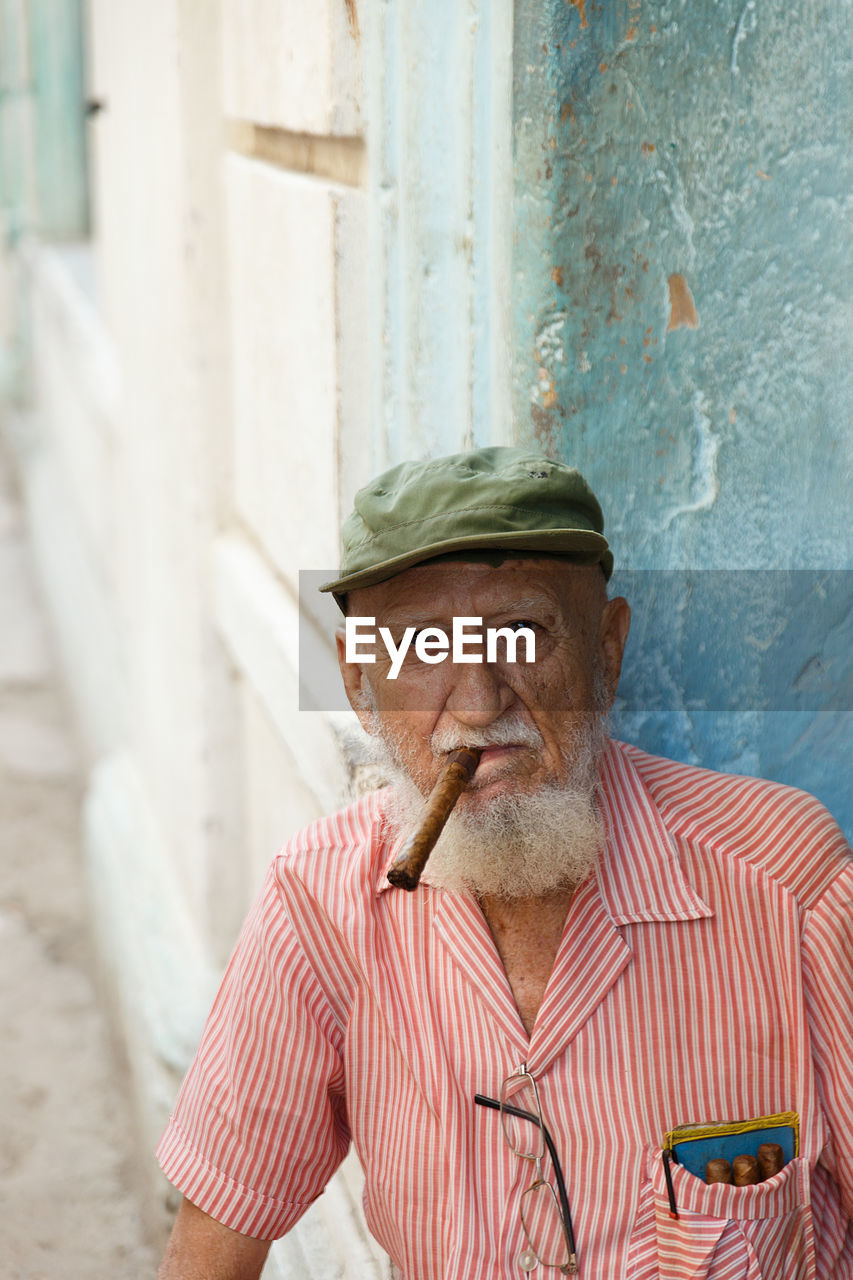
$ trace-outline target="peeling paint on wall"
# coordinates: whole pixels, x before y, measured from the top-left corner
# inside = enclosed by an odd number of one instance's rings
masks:
[[[694,393],[692,404],[696,441],[692,465],[690,499],[687,503],[674,507],[663,518],[663,527],[667,529],[674,519],[699,512],[707,511],[712,508],[719,494],[719,483],[717,473],[717,458],[720,442],[713,430],[708,403],[700,390]]]

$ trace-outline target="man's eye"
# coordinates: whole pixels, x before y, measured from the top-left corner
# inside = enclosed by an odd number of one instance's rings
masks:
[[[538,625],[534,621],[526,619],[522,619],[520,620],[514,620],[509,623],[509,629],[518,631],[523,628],[527,628],[534,631]]]

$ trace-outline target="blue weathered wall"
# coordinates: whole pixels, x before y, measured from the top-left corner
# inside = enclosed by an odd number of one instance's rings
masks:
[[[519,433],[582,467],[602,497],[618,564],[631,569],[845,570],[853,565],[850,509],[853,385],[850,218],[853,169],[850,6],[840,0],[816,3],[751,0],[605,0],[518,0],[515,31],[514,396]],[[706,581],[705,629],[697,636],[679,579],[670,604],[630,647],[620,732],[650,749],[717,767],[778,778],[816,792],[853,833],[853,791],[846,782],[853,739],[851,575],[841,573],[823,595],[819,577],[763,581],[748,620],[733,630],[728,624],[734,577],[721,573]],[[777,652],[807,687],[804,697],[756,684],[750,663],[757,649],[766,654],[763,670],[772,672]],[[725,668],[732,693],[723,708],[713,692],[683,704],[679,688]],[[823,673],[820,690],[809,689],[809,671]]]
[[[49,239],[78,239],[88,234],[89,226],[83,17],[83,0],[0,0],[0,212],[10,241],[23,232],[34,231]]]

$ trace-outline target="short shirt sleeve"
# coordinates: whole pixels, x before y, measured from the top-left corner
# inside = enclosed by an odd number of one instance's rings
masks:
[[[834,1176],[839,1184],[847,1213],[853,1221],[853,1032],[853,861],[850,861],[815,907],[806,913],[803,941],[803,964],[808,1013],[813,1043],[812,1048],[821,1100],[829,1124]]]
[[[346,1154],[350,1139],[345,1113],[341,1031],[300,948],[286,914],[273,864],[258,898],[245,923],[208,1020],[205,1032],[156,1153],[165,1174],[192,1203],[226,1226],[258,1239],[274,1239],[286,1233],[322,1191]]]

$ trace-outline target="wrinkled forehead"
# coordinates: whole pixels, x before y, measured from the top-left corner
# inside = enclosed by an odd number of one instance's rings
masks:
[[[412,567],[380,583],[349,592],[346,613],[379,617],[396,611],[413,609],[437,616],[458,615],[498,610],[538,600],[562,612],[575,613],[579,610],[600,610],[606,600],[606,583],[599,565],[578,565],[563,557],[534,554],[506,555],[500,552],[486,551],[459,556],[449,555]]]

